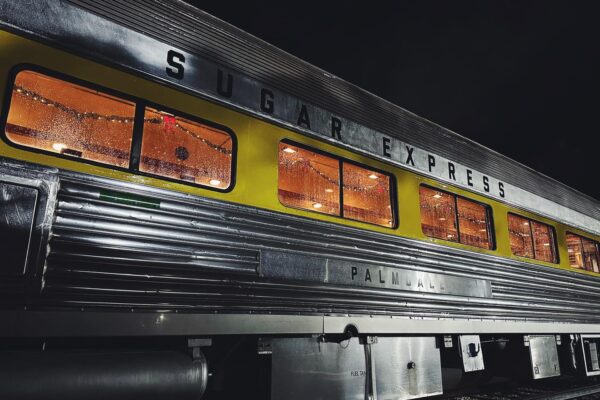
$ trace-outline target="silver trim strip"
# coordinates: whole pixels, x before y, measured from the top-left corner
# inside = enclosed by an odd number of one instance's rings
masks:
[[[600,324],[582,324],[543,322],[529,322],[482,320],[411,319],[405,318],[284,315],[148,313],[69,311],[0,311],[0,337],[32,337],[121,336],[161,336],[178,335],[187,336],[245,334],[265,335],[270,334],[341,334],[348,325],[354,325],[360,334],[510,334],[600,334]]]
[[[537,322],[494,320],[475,320],[425,319],[417,318],[413,319],[392,317],[367,317],[363,316],[341,317],[333,317],[325,316],[323,333],[340,333],[349,325],[354,325],[360,334],[435,334],[439,333],[450,334],[507,334],[511,333],[534,334],[551,334],[592,333],[600,332],[600,324],[588,324],[545,322]]]

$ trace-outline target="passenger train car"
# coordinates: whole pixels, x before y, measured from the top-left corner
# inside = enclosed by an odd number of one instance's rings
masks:
[[[226,398],[317,399],[421,399],[502,377],[525,380],[546,379],[562,375],[600,375],[600,202],[302,61],[181,1],[0,0],[0,246],[3,261],[0,265],[0,398]]]

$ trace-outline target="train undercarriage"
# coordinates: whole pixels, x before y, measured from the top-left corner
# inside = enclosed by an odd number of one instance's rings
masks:
[[[597,377],[600,373],[599,357],[600,335],[471,335],[383,336],[361,335],[350,327],[344,334],[291,336],[227,335],[204,338],[166,337],[64,339],[8,339],[3,341],[1,353],[4,361],[0,367],[0,397],[14,399],[69,399],[132,398],[221,399],[247,398],[268,399],[414,399],[419,398],[450,399],[573,399],[600,393]]]

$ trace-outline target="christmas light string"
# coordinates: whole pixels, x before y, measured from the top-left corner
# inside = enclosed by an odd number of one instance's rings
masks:
[[[300,157],[300,159],[292,160],[291,164],[302,163],[308,167],[312,171],[332,185],[339,187],[339,181],[336,180],[330,177],[322,171],[317,168],[318,167],[313,166],[310,160],[306,160]],[[350,190],[358,192],[369,192],[378,187],[380,187],[384,190],[388,190],[384,187],[382,182],[376,182],[373,186],[367,187],[351,185],[344,183],[343,188],[344,189]]]
[[[81,121],[87,119],[117,123],[131,124],[135,121],[133,117],[127,117],[116,115],[108,115],[91,112],[81,112],[74,108],[68,106],[39,94],[22,86],[15,85],[13,91],[23,96],[48,106],[53,107]],[[170,117],[176,120],[174,126],[181,131],[194,138],[200,141],[209,147],[227,156],[231,156],[232,151],[220,145],[216,144],[196,133],[179,124],[174,117]],[[164,124],[164,118],[145,118],[143,123],[158,124]]]

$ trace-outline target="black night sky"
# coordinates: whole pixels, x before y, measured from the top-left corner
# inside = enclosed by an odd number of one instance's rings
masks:
[[[600,76],[600,24],[598,18],[600,7],[589,1],[525,1],[439,0],[359,2],[322,1],[318,2],[268,1],[236,2],[191,0],[192,4],[294,55],[418,114],[569,185],[600,200],[600,185],[597,178],[600,149],[597,111]]]

